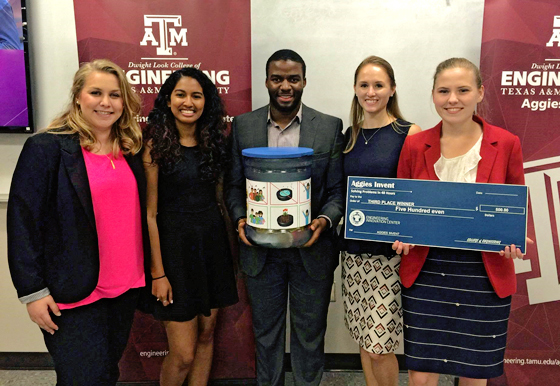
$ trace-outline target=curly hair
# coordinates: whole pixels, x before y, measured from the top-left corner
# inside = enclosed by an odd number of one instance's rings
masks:
[[[227,127],[224,121],[225,109],[216,87],[205,73],[195,68],[190,67],[178,70],[171,74],[162,86],[154,103],[154,107],[148,117],[148,122],[144,134],[144,143],[150,143],[151,148],[150,153],[152,161],[156,163],[163,173],[171,173],[181,158],[180,147],[180,136],[175,122],[175,118],[168,104],[178,81],[183,77],[190,77],[196,80],[202,88],[205,100],[204,110],[196,123],[195,137],[203,158],[199,167],[202,179],[214,182],[218,180],[228,161],[227,142]]]
[[[142,133],[137,118],[141,108],[141,99],[132,89],[126,78],[123,70],[119,66],[107,59],[98,59],[82,64],[74,77],[71,92],[71,99],[65,110],[52,121],[44,131],[54,134],[71,134],[78,133],[81,146],[89,150],[97,141],[90,124],[82,115],[81,109],[77,101],[89,75],[95,72],[99,72],[111,74],[117,78],[123,101],[123,113],[112,126],[113,155],[117,156],[119,149],[125,154],[137,154],[142,148]]]

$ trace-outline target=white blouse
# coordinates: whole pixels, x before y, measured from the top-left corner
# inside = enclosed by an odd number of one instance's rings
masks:
[[[472,183],[476,182],[476,179],[478,164],[481,159],[480,153],[482,138],[482,133],[481,136],[472,148],[466,154],[452,158],[445,158],[442,154],[434,166],[435,172],[440,181],[459,182],[467,182]]]

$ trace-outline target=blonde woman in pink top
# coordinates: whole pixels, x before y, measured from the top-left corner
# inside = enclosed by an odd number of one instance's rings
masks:
[[[141,133],[136,117],[140,109],[140,98],[133,92],[120,67],[107,60],[96,60],[82,66],[75,75],[68,108],[52,122],[45,131],[29,138],[24,145],[12,180],[8,208],[8,255],[11,273],[20,301],[26,305],[31,319],[42,329],[46,345],[53,358],[57,375],[57,385],[115,385],[119,377],[118,362],[126,346],[139,294],[139,287],[145,286],[145,270],[149,254],[145,208],[145,178],[139,153],[142,145]]]

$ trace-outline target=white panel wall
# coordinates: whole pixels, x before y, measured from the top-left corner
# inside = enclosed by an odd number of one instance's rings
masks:
[[[30,42],[31,78],[33,89],[34,119],[37,128],[43,128],[62,110],[68,100],[73,75],[78,68],[78,60],[73,5],[73,0],[27,0]],[[42,352],[46,350],[41,333],[36,325],[30,321],[25,308],[17,299],[17,294],[12,285],[8,269],[6,246],[6,202],[0,204],[0,312],[0,352]],[[11,178],[20,151],[28,135],[22,134],[0,134],[0,199],[8,193]]]
[[[475,63],[479,64],[484,0],[401,0],[397,1],[369,0],[356,0],[341,2],[334,0],[284,0],[280,2],[252,1],[252,82],[253,109],[264,105],[268,102],[268,94],[264,85],[266,60],[274,51],[284,48],[293,49],[304,58],[307,68],[307,83],[303,98],[304,103],[323,112],[342,118],[345,126],[349,125],[349,113],[353,92],[353,78],[356,67],[368,55],[381,56],[391,63],[395,71],[400,106],[405,118],[418,124],[424,129],[434,126],[439,120],[431,101],[432,76],[438,63],[450,57],[457,56],[467,57]],[[342,318],[340,266],[335,273],[336,302],[332,303],[329,311],[326,344],[326,353],[358,353],[358,348],[349,335]]]
[[[431,105],[431,78],[437,64],[444,59],[454,56],[463,56],[479,63],[484,0],[348,0],[344,2],[333,0],[252,0],[252,36],[253,108],[267,104],[268,95],[264,86],[266,60],[277,49],[290,48],[302,55],[307,65],[307,86],[303,96],[304,103],[319,110],[342,118],[347,126],[352,90],[353,74],[360,61],[367,56],[375,54],[388,60],[395,69],[400,105],[406,118],[426,129],[435,125],[439,119]],[[72,76],[78,67],[77,50],[72,0],[27,0],[29,25],[34,107],[36,127],[44,127],[67,103]],[[41,334],[28,318],[25,309],[17,300],[8,272],[6,253],[5,218],[6,203],[0,203],[0,314],[0,352],[31,352],[46,351]],[[358,353],[357,346],[349,337],[342,320],[342,305],[340,301],[340,268],[335,274],[337,302],[332,303],[329,313],[326,349],[328,353]],[[18,155],[27,136],[2,134],[0,138],[0,201],[8,192],[9,184]]]

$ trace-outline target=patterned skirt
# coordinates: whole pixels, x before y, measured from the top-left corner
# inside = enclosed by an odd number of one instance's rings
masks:
[[[403,288],[402,296],[404,315],[404,348],[407,368],[412,370],[475,378],[487,379],[499,376],[503,373],[503,361],[507,337],[507,331],[511,300],[511,296],[503,299],[497,296],[487,276],[480,252],[431,248],[429,254],[420,274],[411,288]]]
[[[342,251],[342,288],[345,324],[354,340],[365,350],[377,354],[392,353],[400,346],[403,326],[402,319],[401,296],[401,288],[398,270],[399,270],[401,257],[397,255],[389,258],[382,255],[363,254],[353,254]]]

